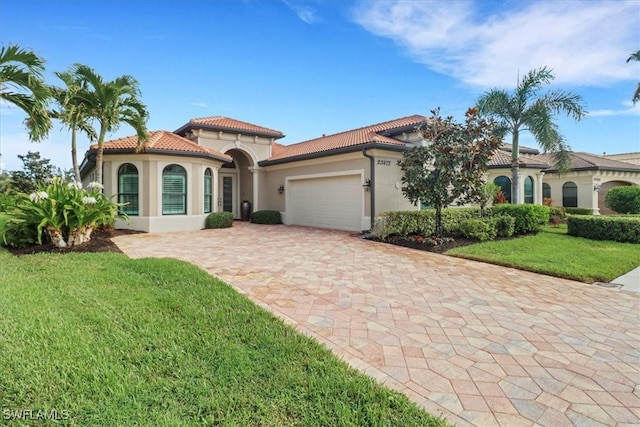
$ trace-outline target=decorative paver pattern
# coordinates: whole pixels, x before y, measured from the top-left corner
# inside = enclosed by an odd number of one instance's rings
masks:
[[[628,426],[640,424],[640,295],[502,267],[363,240],[351,233],[290,226],[266,226],[235,222],[233,228],[177,233],[122,235],[113,240],[130,257],[174,257],[194,263],[229,284],[304,333],[325,344],[348,363],[411,398],[434,414],[441,414],[457,426]]]

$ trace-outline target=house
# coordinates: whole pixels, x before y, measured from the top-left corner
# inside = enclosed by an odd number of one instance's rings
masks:
[[[278,144],[283,132],[221,116],[193,119],[174,132],[160,131],[151,132],[148,141],[138,149],[136,136],[109,141],[104,144],[103,181],[105,194],[117,194],[119,202],[130,203],[123,209],[130,217],[130,224],[119,221],[117,227],[153,232],[202,229],[208,213],[229,210],[239,219],[241,202],[250,201],[253,210],[276,210],[281,212],[284,223],[354,231],[369,229],[377,211],[417,209],[401,194],[401,172],[397,165],[403,151],[424,142],[416,128],[426,123],[426,116],[414,115],[290,145]],[[80,167],[84,185],[95,179],[96,146],[91,146]]]
[[[398,165],[404,151],[426,144],[417,128],[426,124],[427,117],[413,115],[289,145],[278,143],[285,135],[277,130],[221,116],[192,119],[174,132],[152,131],[147,141],[139,147],[135,136],[108,141],[104,144],[103,179],[105,193],[117,195],[118,202],[129,203],[122,209],[129,215],[130,223],[119,221],[117,227],[153,232],[202,229],[207,215],[220,211],[232,212],[235,218],[241,218],[241,204],[249,202],[253,210],[276,210],[281,212],[283,223],[353,231],[369,230],[376,214],[385,211],[418,209],[403,196],[401,189],[402,173]],[[549,196],[559,205],[584,207],[603,212],[602,194],[615,185],[640,185],[640,166],[585,153],[573,153],[572,170],[561,176],[553,169],[551,157],[534,149],[520,147],[521,198],[526,203],[540,203]],[[505,144],[491,161],[487,179],[500,185],[506,193],[510,193],[511,145]],[[81,166],[83,184],[95,180],[96,146],[91,146]]]
[[[520,169],[520,199],[527,203],[541,204],[546,199],[551,199],[554,205],[590,209],[595,214],[609,214],[614,213],[604,205],[604,196],[609,189],[617,186],[640,185],[640,165],[610,158],[612,156],[602,156],[580,152],[570,152],[570,170],[562,174],[558,172],[552,154],[539,152],[538,150],[526,147],[520,147],[519,165]],[[488,180],[500,186],[507,197],[511,201],[511,145],[505,143],[489,163]]]

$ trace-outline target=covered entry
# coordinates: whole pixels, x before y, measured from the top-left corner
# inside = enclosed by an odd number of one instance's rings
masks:
[[[361,222],[364,212],[364,193],[361,174],[356,174],[289,179],[287,187],[287,212],[290,224],[353,231],[361,231]]]

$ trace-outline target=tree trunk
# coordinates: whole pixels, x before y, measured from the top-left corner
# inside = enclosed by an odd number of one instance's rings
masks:
[[[101,122],[100,132],[97,143],[96,166],[96,182],[103,186],[103,172],[102,168],[103,164],[103,154],[104,148],[103,148],[106,131],[106,127]]]
[[[435,232],[436,236],[441,238],[443,237],[442,216],[442,207],[441,205],[437,205],[435,206],[436,212],[436,228]]]
[[[517,204],[521,203],[519,195],[519,130],[517,129],[513,131],[512,138],[512,165],[511,172],[512,170],[511,195],[511,204]]]
[[[76,136],[76,132],[75,127],[72,131],[71,140],[72,138],[72,148],[71,152],[72,156],[72,162],[75,179],[77,183],[81,182],[79,167],[77,159],[77,151]]]
[[[518,159],[515,159],[512,163],[512,167],[511,169],[512,173],[511,198],[511,204],[520,204],[519,195],[519,166]]]

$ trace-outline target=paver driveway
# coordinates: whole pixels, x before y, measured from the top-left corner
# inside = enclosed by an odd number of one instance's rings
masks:
[[[173,257],[192,262],[235,287],[260,305],[286,319],[298,329],[324,343],[347,362],[393,388],[403,392],[434,414],[442,414],[459,426],[558,426],[639,425],[640,417],[640,294],[632,293],[363,240],[350,233],[289,226],[263,226],[236,222],[233,228],[192,232],[119,236],[113,240],[130,257]]]

